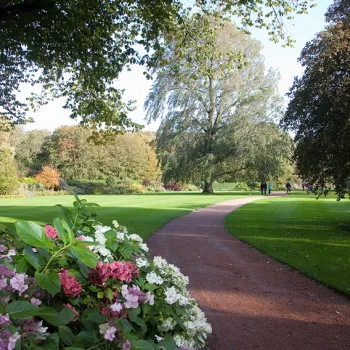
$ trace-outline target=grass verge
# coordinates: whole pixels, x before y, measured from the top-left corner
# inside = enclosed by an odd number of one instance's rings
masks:
[[[270,256],[335,289],[350,296],[350,232],[341,231],[338,227],[339,223],[348,221],[350,214],[350,200],[344,200],[337,202],[333,196],[316,200],[314,196],[291,196],[285,197],[274,197],[250,203],[238,209],[226,217],[225,224],[228,231],[240,240],[244,241]]]

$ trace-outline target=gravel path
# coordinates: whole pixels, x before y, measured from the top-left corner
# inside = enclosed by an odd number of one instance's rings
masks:
[[[238,350],[243,349],[286,350],[290,349],[341,350],[350,349],[350,300],[332,291],[286,266],[273,260],[244,243],[234,238],[224,230],[223,218],[232,211],[245,204],[262,197],[254,197],[231,200],[201,209],[171,221],[150,238],[148,242],[153,256],[160,255],[181,268],[182,272],[190,278],[190,290],[207,316],[213,327],[213,336],[209,342],[210,350]]]

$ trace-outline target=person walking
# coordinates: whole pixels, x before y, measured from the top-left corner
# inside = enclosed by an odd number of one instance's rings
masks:
[[[289,181],[286,183],[287,195],[289,193],[290,195],[291,191],[291,184]]]
[[[261,183],[260,186],[260,190],[262,195],[263,195],[264,187],[264,183]]]
[[[270,196],[272,188],[272,184],[270,182],[268,185],[268,193]]]

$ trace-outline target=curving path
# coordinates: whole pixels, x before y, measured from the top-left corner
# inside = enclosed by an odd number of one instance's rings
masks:
[[[248,245],[234,238],[224,230],[223,219],[227,214],[245,204],[262,197],[254,197],[231,200],[201,209],[171,221],[150,238],[148,242],[153,255],[160,255],[181,268],[182,272],[190,278],[190,290],[207,316],[213,327],[213,338],[209,340],[210,350],[239,350],[243,349],[286,350],[292,349],[299,350],[350,350],[350,300],[332,291],[286,266],[264,255]]]

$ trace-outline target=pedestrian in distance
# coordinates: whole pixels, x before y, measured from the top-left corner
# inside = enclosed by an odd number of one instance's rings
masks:
[[[260,186],[260,190],[262,195],[263,195],[264,187],[264,183],[261,183]]]
[[[288,181],[286,184],[287,194],[290,194],[291,192],[291,183]]]
[[[268,193],[270,196],[272,189],[272,185],[270,182],[268,185]]]

